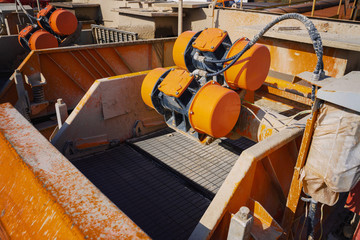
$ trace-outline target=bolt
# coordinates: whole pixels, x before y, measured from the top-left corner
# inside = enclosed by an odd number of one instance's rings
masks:
[[[196,42],[193,42],[192,45],[196,45]]]
[[[250,212],[249,208],[245,206],[241,207],[238,213],[239,216],[241,220],[247,220],[249,216]]]
[[[58,99],[57,100],[58,105],[59,104],[63,104],[63,100],[60,98]]]
[[[161,85],[159,85],[158,88],[161,88]]]
[[[176,95],[180,94],[178,93],[180,92],[176,92]]]
[[[211,46],[211,49],[214,49],[214,46]]]
[[[193,115],[195,113],[192,111],[190,111],[190,114]]]
[[[215,81],[212,81],[212,84],[215,84]]]

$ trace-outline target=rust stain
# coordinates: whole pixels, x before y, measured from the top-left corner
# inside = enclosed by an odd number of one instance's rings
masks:
[[[109,200],[90,182],[32,126],[9,104],[0,104],[0,211],[5,211],[1,218],[4,228],[12,239],[46,239],[58,237],[60,239],[81,239],[85,238],[96,239],[148,239],[147,235]]]

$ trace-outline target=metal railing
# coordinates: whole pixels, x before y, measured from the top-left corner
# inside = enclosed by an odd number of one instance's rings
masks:
[[[111,28],[107,28],[103,26],[99,25],[92,24],[91,27],[93,36],[97,44],[111,43],[122,42],[127,42],[134,41],[138,39],[138,34],[133,32],[124,31],[116,29]]]

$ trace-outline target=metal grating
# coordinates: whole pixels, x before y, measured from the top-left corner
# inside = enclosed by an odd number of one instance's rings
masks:
[[[95,39],[97,44],[111,43],[120,42],[125,42],[134,41],[138,39],[138,35],[137,33],[120,30],[117,29],[107,28],[103,26],[99,25],[92,24],[91,27],[94,38]]]
[[[129,142],[151,156],[157,161],[167,166],[171,169],[192,182],[197,184],[210,193],[209,198],[215,195],[221,186],[242,151],[255,143],[244,138],[237,140],[224,140],[218,139],[209,145],[203,145],[195,141],[190,139],[182,134],[169,129],[166,129],[137,139],[129,140]]]
[[[187,239],[193,230],[208,206],[210,201],[189,187],[185,182],[178,178],[162,167],[139,153],[124,143],[118,147],[93,155],[74,160],[73,164],[96,186],[115,204],[151,237],[154,239]]]

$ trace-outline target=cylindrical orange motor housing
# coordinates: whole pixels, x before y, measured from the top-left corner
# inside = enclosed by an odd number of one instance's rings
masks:
[[[210,81],[203,86],[196,94],[190,106],[188,114],[189,114],[189,120],[192,127],[198,132],[207,134],[216,138],[224,137],[230,132],[237,122],[240,113],[241,103],[239,95],[234,91],[223,87],[215,81]]]
[[[61,36],[71,35],[72,34],[76,31],[78,24],[77,18],[76,18],[74,14],[69,11],[62,9],[56,9],[51,15],[49,19],[49,23],[52,30],[57,34]]]
[[[266,78],[269,71],[270,65],[270,54],[269,50],[265,45],[259,44],[255,44],[241,56],[239,60],[230,68],[224,72],[224,77],[230,88],[235,89],[241,88],[253,91],[258,89],[262,85]],[[235,55],[241,51],[245,47],[249,40],[241,39],[233,44],[226,57],[229,58]],[[224,64],[225,68],[230,62],[228,62]]]
[[[174,62],[177,66],[182,68],[185,69],[187,68],[185,62],[185,51],[190,41],[196,33],[197,32],[189,31],[185,31],[179,36],[175,42],[173,49],[173,58]]]
[[[48,32],[44,30],[40,29],[32,34],[29,40],[29,46],[31,50],[43,49],[50,48],[54,48],[58,47],[58,42],[54,36]]]
[[[48,48],[53,48],[58,47],[58,42],[56,38],[53,35],[46,31],[41,29],[35,28],[34,27],[30,25],[21,30],[18,36],[18,40],[21,46],[26,49],[31,50],[43,49]]]
[[[76,17],[74,14],[67,10],[63,9],[57,9],[51,5],[48,5],[48,6],[40,11],[37,16],[38,20],[38,24],[41,28],[59,36],[67,36],[73,34],[76,30],[78,26],[78,22]]]
[[[157,68],[152,70],[146,75],[146,76],[143,81],[141,89],[141,95],[143,100],[146,105],[154,109],[155,109],[152,102],[151,97],[152,92],[155,86],[155,85],[159,79],[167,70],[168,69],[161,68]]]

